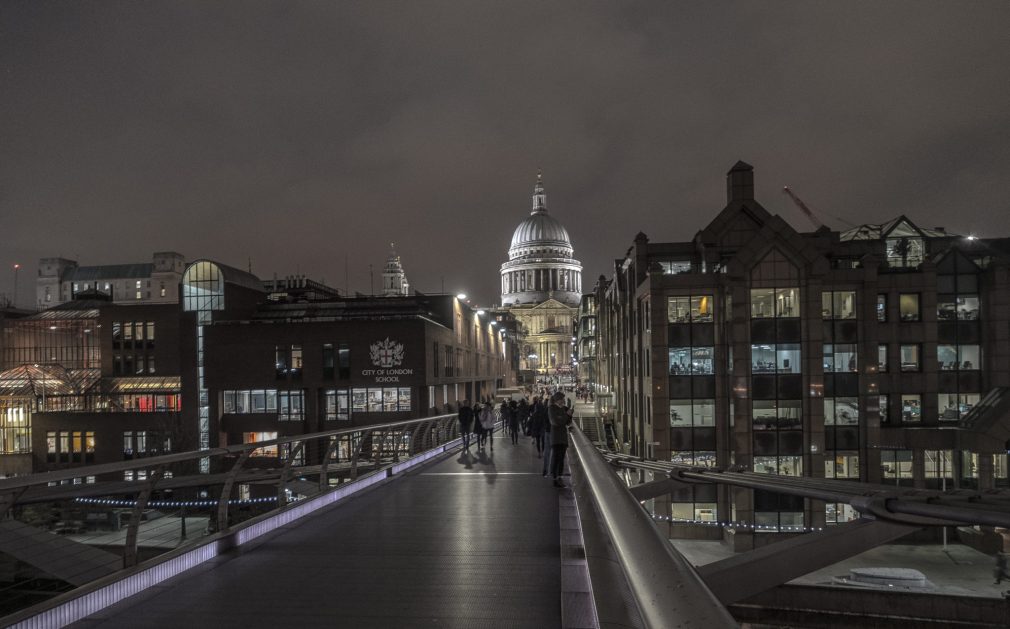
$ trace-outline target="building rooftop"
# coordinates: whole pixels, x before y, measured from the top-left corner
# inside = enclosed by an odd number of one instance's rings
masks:
[[[73,267],[67,268],[60,281],[82,282],[121,279],[132,279],[151,278],[155,266],[151,263],[139,263],[137,264],[127,264]]]

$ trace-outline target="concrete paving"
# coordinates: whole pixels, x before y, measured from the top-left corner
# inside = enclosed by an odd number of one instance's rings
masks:
[[[532,628],[556,627],[561,625],[561,577],[558,491],[541,474],[541,463],[527,438],[515,446],[496,434],[495,449],[456,454],[303,521],[248,549],[230,554],[76,624],[77,628],[196,627],[323,627]]]

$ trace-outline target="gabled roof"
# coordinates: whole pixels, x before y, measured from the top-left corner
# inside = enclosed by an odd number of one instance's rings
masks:
[[[100,379],[100,370],[94,369],[68,370],[59,365],[51,364],[42,364],[38,365],[25,365],[0,372],[0,395],[18,397],[40,397],[44,395],[66,395],[83,394],[94,386]]]
[[[878,240],[888,237],[894,232],[899,236],[909,236],[917,234],[927,238],[957,236],[955,234],[940,230],[920,228],[903,215],[880,224],[864,224],[840,233],[840,241],[865,240]],[[903,233],[907,231],[912,233]]]

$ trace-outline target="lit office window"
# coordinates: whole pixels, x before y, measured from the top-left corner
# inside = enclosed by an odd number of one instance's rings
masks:
[[[857,372],[857,353],[855,344],[825,344],[823,347],[823,365],[825,373],[840,372]]]
[[[979,393],[938,393],[938,410],[939,420],[944,421],[956,421],[961,419],[979,403],[981,396]]]
[[[912,450],[891,450],[885,449],[880,451],[881,459],[881,470],[883,479],[913,479],[912,460]]]
[[[899,313],[901,321],[920,321],[920,295],[915,293],[901,293],[899,296]]]
[[[921,345],[917,344],[906,344],[900,346],[900,367],[902,372],[915,372],[921,370],[921,363],[920,359],[921,353]]]
[[[752,345],[752,373],[756,374],[767,373],[800,373],[800,343],[779,343],[777,344],[760,344]]]
[[[920,394],[901,394],[901,401],[902,423],[913,423],[921,421],[921,415],[922,407]]]
[[[859,470],[859,457],[857,452],[853,451],[836,451],[832,455],[825,456],[825,478],[859,479],[860,475]]]
[[[714,347],[670,347],[669,352],[669,375],[708,375],[714,373]]]
[[[681,427],[714,426],[714,420],[715,404],[714,399],[682,399],[670,401],[670,427]]]
[[[855,425],[859,425],[859,399],[856,397],[829,397],[824,399],[824,413],[825,425],[834,425],[838,426]]]
[[[940,370],[949,371],[964,371],[977,370],[981,368],[980,351],[980,347],[976,344],[967,344],[957,345],[943,344],[938,346],[937,351],[937,358]]]
[[[760,289],[751,289],[751,318],[792,318],[799,317],[799,288],[762,288]]]
[[[822,293],[822,318],[826,320],[837,319],[856,319],[855,291],[826,291]]]

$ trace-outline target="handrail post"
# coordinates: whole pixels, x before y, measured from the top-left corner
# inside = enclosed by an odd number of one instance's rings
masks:
[[[217,527],[218,531],[224,531],[228,529],[228,509],[231,490],[234,484],[235,479],[253,450],[247,449],[242,451],[238,459],[227,476],[222,488],[218,503],[217,516]]]
[[[159,466],[151,473],[142,490],[137,497],[131,516],[124,545],[123,556],[123,568],[130,568],[138,563],[138,552],[137,547],[140,521],[155,486],[162,477],[164,470],[164,466]]]
[[[360,435],[357,442],[357,446],[353,443],[353,432],[352,437],[351,480],[357,479],[358,475],[358,462],[365,439],[365,434],[369,431],[360,431]]]
[[[321,464],[319,480],[319,486],[321,492],[328,487],[328,470],[330,459],[339,446],[340,438],[338,437],[330,442],[326,450]]]
[[[289,447],[287,456],[278,481],[278,486],[277,491],[278,493],[277,504],[279,508],[287,504],[287,499],[285,491],[285,486],[290,476],[290,470],[296,457],[303,449],[305,444],[305,440],[293,442],[294,447]]]

